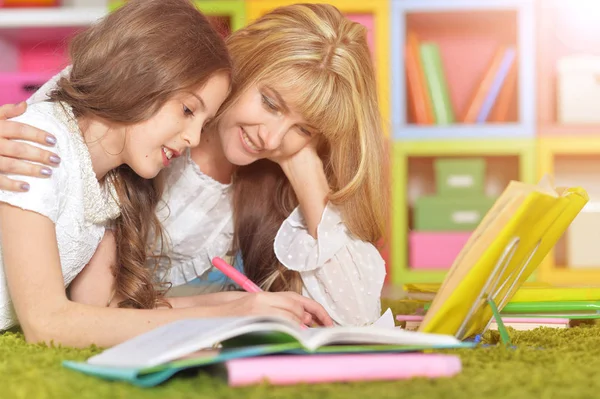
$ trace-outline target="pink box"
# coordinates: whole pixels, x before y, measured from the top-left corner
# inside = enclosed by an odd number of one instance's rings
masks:
[[[26,73],[12,72],[10,73],[0,73],[0,104],[17,103],[28,99],[36,90],[53,76],[53,73]]]
[[[449,269],[460,252],[470,237],[471,232],[413,232],[409,232],[409,264],[411,269]]]

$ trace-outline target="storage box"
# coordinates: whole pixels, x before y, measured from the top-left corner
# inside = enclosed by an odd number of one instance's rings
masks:
[[[566,234],[567,246],[567,266],[570,268],[600,268],[600,202],[589,202],[576,217],[569,227]]]
[[[409,233],[409,266],[413,269],[449,269],[471,235],[471,232],[421,232],[413,231]]]
[[[558,74],[557,83],[557,117],[558,123],[565,124],[588,124],[600,122],[600,57],[596,56],[583,56],[582,55],[562,58],[557,63]]]
[[[449,196],[484,196],[485,167],[485,160],[481,158],[438,158],[434,162],[436,189],[438,195]]]
[[[414,230],[419,231],[439,232],[442,231],[471,231],[475,229],[485,215],[495,202],[496,198],[483,196],[473,197],[454,197],[432,196],[424,196],[419,198],[415,201],[414,212]]]

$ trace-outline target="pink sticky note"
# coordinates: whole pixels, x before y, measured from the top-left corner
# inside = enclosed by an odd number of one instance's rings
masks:
[[[286,385],[302,383],[320,383],[358,381],[377,381],[407,379],[417,377],[424,377],[431,378],[452,376],[460,372],[462,368],[461,360],[458,356],[452,355],[413,353],[399,353],[391,354],[380,354],[309,355],[291,355],[271,356],[237,359],[226,362],[228,372],[229,384],[233,386],[243,386],[260,383],[266,380],[273,385]]]

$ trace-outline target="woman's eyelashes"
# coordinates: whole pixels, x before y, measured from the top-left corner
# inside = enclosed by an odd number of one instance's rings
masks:
[[[183,111],[184,115],[188,116],[192,116],[193,118],[194,114],[193,111],[191,111],[184,103],[183,107]]]
[[[276,103],[267,96],[263,94],[261,94],[262,101],[263,103],[270,111],[278,113],[279,112],[279,108]]]
[[[312,137],[312,132],[308,130],[305,128],[299,126],[298,128],[302,134],[303,134],[309,137]]]

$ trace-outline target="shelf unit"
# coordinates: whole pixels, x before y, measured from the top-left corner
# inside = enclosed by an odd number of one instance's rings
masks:
[[[89,25],[105,15],[108,11],[108,7],[72,7],[36,8],[0,8],[0,29],[14,29],[35,28],[76,27],[84,27]]]
[[[442,282],[447,270],[413,270],[408,263],[408,250],[409,204],[408,196],[409,164],[410,158],[429,157],[515,157],[518,161],[516,168],[516,178],[524,182],[533,183],[537,177],[535,159],[535,141],[531,139],[482,139],[478,140],[412,141],[397,141],[393,142],[392,203],[392,231],[391,235],[392,283],[396,285],[421,282],[421,283]]]
[[[244,26],[246,22],[246,2],[243,0],[195,0],[194,2],[201,11],[210,17],[221,18],[227,19],[227,23],[231,31],[234,31]],[[119,7],[124,1],[112,1],[110,4],[110,10],[113,10]]]
[[[371,0],[367,1],[355,0],[305,0],[300,3],[328,3],[338,8],[350,18],[365,25],[369,29],[372,40],[372,49],[377,77],[379,99],[386,136],[390,134],[388,126],[390,118],[389,100],[390,94],[389,84],[390,76],[389,48],[388,44],[390,20],[389,14],[390,6],[389,0]],[[280,6],[289,5],[300,2],[296,0],[247,0],[247,13],[248,21],[252,21],[259,17]]]
[[[536,40],[538,49],[537,75],[538,143],[538,168],[540,176],[547,173],[555,176],[558,180],[561,175],[561,159],[566,159],[575,164],[583,165],[591,160],[600,166],[600,124],[561,124],[558,114],[558,74],[557,63],[562,57],[579,54],[600,56],[600,27],[597,22],[600,15],[600,7],[594,2],[579,0],[564,2],[556,0],[546,0],[537,4],[536,15],[538,19]],[[600,285],[600,263],[597,267],[570,267],[566,256],[568,231],[543,261],[538,270],[538,280],[544,282],[557,285]],[[597,199],[595,184],[599,176],[590,176],[590,184],[583,182],[585,175],[590,175],[591,171],[584,171],[567,183],[581,185],[590,193],[590,200]],[[566,182],[557,180],[557,185]]]
[[[535,103],[534,90],[535,62],[531,54],[535,53],[534,5],[532,0],[392,0],[391,7],[392,18],[390,48],[392,75],[392,122],[394,140],[476,139],[481,138],[530,138],[535,136]],[[404,49],[408,30],[412,30],[425,41],[432,41],[439,44],[444,66],[444,72],[448,81],[454,113],[458,121],[481,77],[485,72],[495,49],[502,44],[508,43],[517,47],[517,69],[518,83],[515,100],[518,105],[514,122],[499,125],[490,123],[480,124],[462,124],[458,122],[443,126],[413,124],[408,117],[408,100]],[[474,54],[477,56],[466,63],[456,62]]]
[[[539,178],[545,174],[555,175],[559,174],[557,158],[563,156],[571,156],[575,159],[582,159],[587,156],[593,156],[600,162],[600,135],[595,137],[578,136],[564,137],[544,137],[538,140]],[[557,252],[566,250],[563,237],[544,259],[538,269],[538,280],[556,285],[584,285],[600,283],[600,265],[596,268],[569,268],[564,255],[557,257]]]
[[[22,8],[0,8],[0,75],[0,103],[12,103],[24,100],[40,86],[68,64],[67,45],[68,39],[78,32],[104,16],[108,11],[107,3],[102,0],[92,0],[83,2],[78,0],[64,1],[65,5],[56,7]]]

